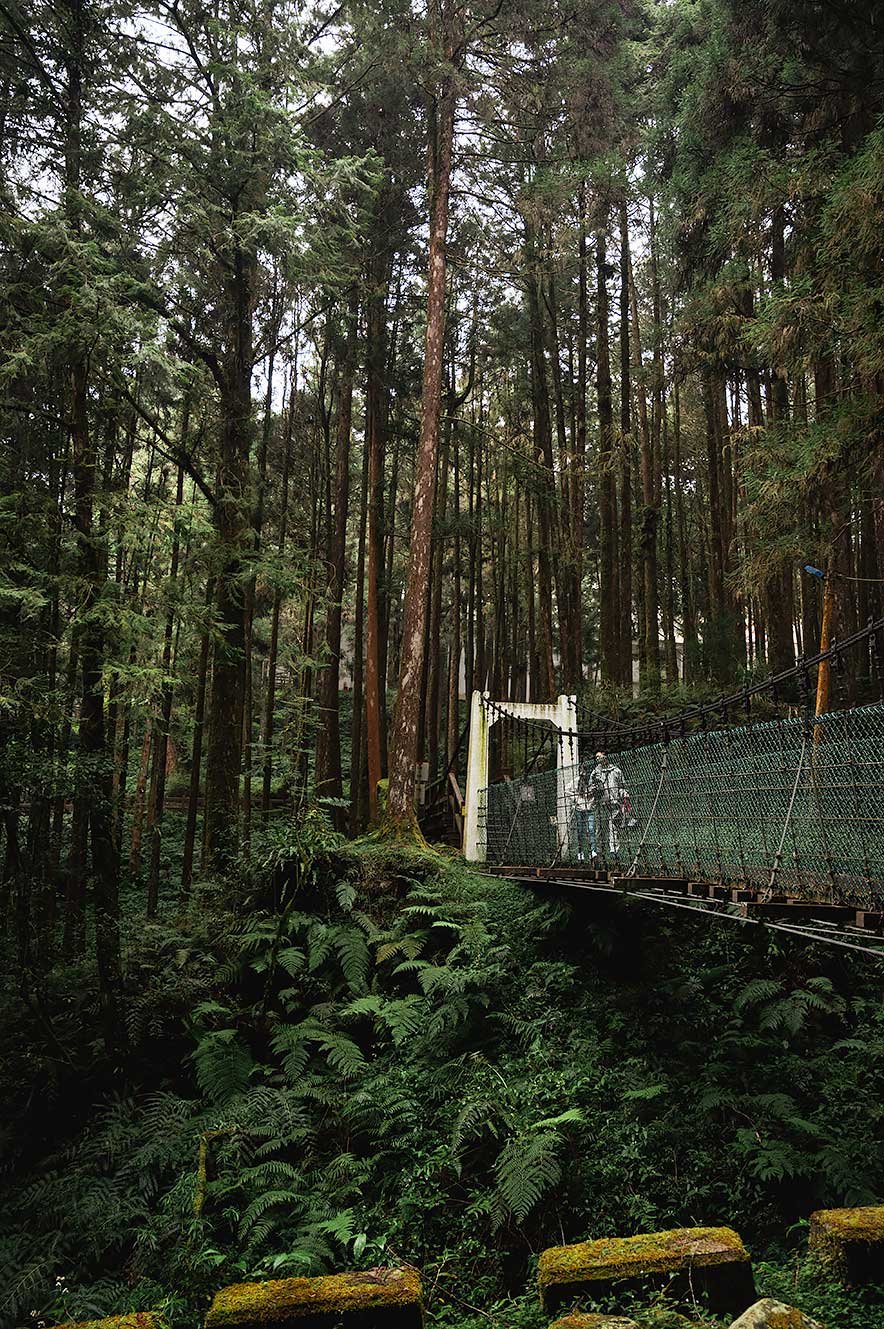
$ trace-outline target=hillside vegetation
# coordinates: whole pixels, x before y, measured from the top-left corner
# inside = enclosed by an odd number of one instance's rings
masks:
[[[881,1137],[884,1025],[876,965],[766,933],[666,915],[650,907],[545,900],[518,886],[476,875],[444,856],[341,841],[314,815],[290,843],[265,848],[251,891],[213,893],[173,923],[131,926],[127,940],[130,1053],[122,1067],[108,1061],[95,1030],[96,977],[87,964],[53,969],[25,1005],[6,971],[2,1084],[9,1156],[0,1243],[5,1310],[9,1323],[84,1318],[126,1309],[164,1307],[176,1325],[196,1325],[214,1289],[234,1281],[407,1261],[422,1268],[433,1323],[542,1326],[533,1286],[535,1256],[546,1244],[681,1225],[730,1222],[763,1266],[761,1286],[794,1296],[797,1279],[804,1309],[862,1314],[853,1325],[884,1325],[884,1299],[849,1300],[802,1263],[803,1221],[819,1205],[870,1202],[884,1189]]]

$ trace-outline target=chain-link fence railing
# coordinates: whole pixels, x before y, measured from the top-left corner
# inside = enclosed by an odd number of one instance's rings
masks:
[[[580,768],[546,772],[490,786],[480,794],[480,819],[489,864],[516,866],[588,865],[645,876],[664,876],[744,883],[803,898],[874,908],[884,908],[884,704],[827,714],[809,722],[799,717],[693,734],[610,756],[611,764],[620,767],[626,799],[615,802],[606,791],[589,794],[594,754],[581,755]]]

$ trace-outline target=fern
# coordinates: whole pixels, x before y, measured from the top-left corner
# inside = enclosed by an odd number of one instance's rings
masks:
[[[239,1227],[241,1235],[246,1236],[252,1233],[259,1219],[265,1218],[270,1210],[284,1204],[288,1211],[297,1210],[302,1202],[302,1197],[296,1191],[276,1189],[271,1189],[262,1192],[252,1200],[241,1217]]]
[[[561,1180],[561,1167],[559,1156],[562,1145],[562,1138],[554,1131],[540,1131],[526,1135],[515,1136],[508,1141],[495,1162],[495,1171],[497,1192],[504,1207],[518,1222],[522,1222],[539,1202]]]
[[[481,1098],[465,1104],[456,1117],[452,1134],[452,1149],[459,1153],[467,1142],[474,1139],[487,1129],[493,1135],[497,1136],[496,1121],[500,1111],[499,1103],[495,1099]]]
[[[755,978],[743,988],[733,1003],[735,1011],[740,1012],[748,1006],[756,1005],[763,1001],[768,1000],[780,993],[781,989],[780,983],[772,979],[760,978]]]
[[[279,951],[276,958],[278,963],[290,977],[294,978],[303,972],[306,962],[306,955],[302,949],[295,947],[285,947]]]
[[[356,928],[337,931],[335,939],[335,946],[346,982],[351,992],[360,993],[365,992],[370,961],[370,956],[366,939],[362,931]]]
[[[352,880],[345,878],[336,883],[335,888],[336,899],[340,907],[344,912],[348,913],[352,911],[357,895],[356,885]]]
[[[221,1029],[206,1033],[200,1040],[192,1056],[200,1089],[216,1105],[222,1106],[244,1091],[254,1067],[251,1055],[242,1043],[235,1029]]]
[[[380,1013],[381,1018],[386,1025],[396,1046],[400,1046],[410,1039],[422,1029],[426,1021],[427,1011],[426,1003],[422,998],[412,995],[402,999],[390,1001],[384,1004]]]
[[[321,1046],[326,1055],[329,1066],[345,1079],[351,1078],[359,1074],[365,1067],[365,1063],[362,1053],[353,1041],[341,1034],[327,1035],[321,1039]]]
[[[276,1026],[270,1043],[275,1054],[282,1058],[283,1069],[289,1082],[294,1084],[301,1078],[309,1059],[308,1041],[302,1026],[286,1024]]]
[[[322,922],[313,922],[309,928],[307,936],[308,944],[308,972],[315,973],[320,969],[329,957],[333,949],[335,941],[335,930]]]

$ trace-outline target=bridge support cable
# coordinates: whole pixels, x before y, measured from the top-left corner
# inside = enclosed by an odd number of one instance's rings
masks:
[[[771,866],[770,876],[767,886],[767,894],[770,898],[774,893],[776,882],[781,867],[784,847],[787,835],[792,824],[792,818],[800,781],[804,766],[807,744],[807,731],[805,726],[803,730],[803,735],[800,755],[796,770],[794,783],[781,834],[778,847]]]
[[[664,745],[661,752],[660,769],[660,775],[654,800],[633,859],[625,874],[628,877],[635,877],[638,863],[647,837],[648,831],[654,818],[668,768],[668,747]]]

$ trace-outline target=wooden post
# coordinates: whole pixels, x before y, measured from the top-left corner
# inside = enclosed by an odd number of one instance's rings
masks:
[[[828,650],[831,640],[835,608],[834,578],[831,572],[827,571],[824,581],[822,619],[820,641],[820,654]],[[817,689],[815,712],[816,716],[824,714],[828,710],[831,673],[831,661],[825,660],[820,662],[818,670]],[[815,742],[819,735],[818,726],[815,730]]]

